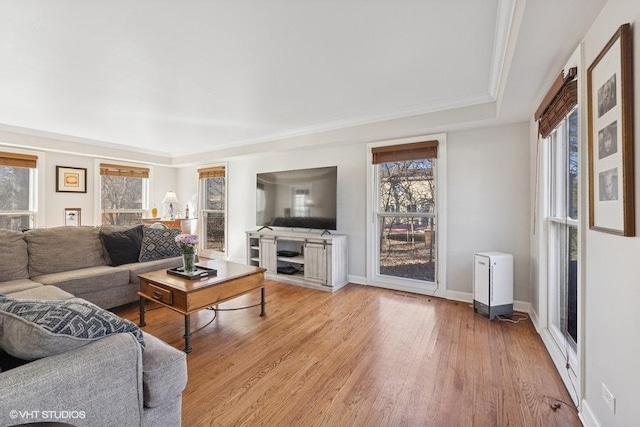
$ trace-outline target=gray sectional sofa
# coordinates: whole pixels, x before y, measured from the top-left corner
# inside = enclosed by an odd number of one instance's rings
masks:
[[[144,332],[144,348],[132,333],[112,333],[71,350],[26,362],[20,361],[12,369],[0,371],[0,426],[39,422],[60,422],[80,426],[180,426],[182,393],[187,381],[186,354]],[[182,259],[175,257],[112,266],[103,242],[104,233],[121,233],[122,227],[58,227],[47,229],[36,229],[21,233],[0,229],[0,293],[14,300],[79,301],[89,306],[84,299],[105,309],[136,301],[139,282],[137,275],[142,272],[179,266]],[[0,334],[8,334],[8,319],[13,315],[0,311]],[[5,361],[12,356],[1,349]],[[17,339],[29,339],[29,334]]]
[[[96,227],[83,226],[81,227],[59,227],[35,229],[22,233],[5,230],[0,230],[0,294],[20,291],[43,286],[55,286],[80,298],[85,299],[103,308],[110,308],[136,301],[139,288],[138,274],[159,269],[181,266],[181,257],[172,257],[112,266],[101,235],[116,233],[131,228],[114,226]]]

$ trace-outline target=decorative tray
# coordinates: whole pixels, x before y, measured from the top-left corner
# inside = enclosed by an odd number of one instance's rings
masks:
[[[215,276],[217,273],[217,269],[209,268],[201,266],[196,266],[194,271],[191,273],[186,273],[183,267],[179,267],[167,269],[167,273],[170,274],[182,277],[189,279],[194,279],[201,278],[209,276]]]

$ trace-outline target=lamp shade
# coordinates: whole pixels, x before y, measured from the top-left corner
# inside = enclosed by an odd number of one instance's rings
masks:
[[[165,195],[161,203],[177,203],[180,201],[179,200],[175,192],[171,191],[168,191]]]

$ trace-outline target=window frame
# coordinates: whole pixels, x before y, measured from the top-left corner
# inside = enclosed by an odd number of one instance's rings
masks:
[[[44,212],[45,200],[45,191],[42,191],[45,187],[46,156],[44,152],[40,151],[22,149],[11,146],[0,145],[0,150],[9,153],[14,153],[18,155],[25,155],[37,157],[35,168],[30,168],[29,177],[30,184],[29,199],[29,210],[17,210],[13,211],[5,210],[0,211],[0,216],[26,215],[30,215],[30,228],[37,228],[46,226],[46,219],[42,212]],[[60,216],[61,223],[64,218],[63,211]]]
[[[199,221],[198,225],[199,249],[199,254],[207,258],[217,258],[228,259],[228,231],[229,223],[228,219],[229,199],[229,167],[227,162],[223,162],[199,166],[196,171],[198,182],[198,196],[199,208],[198,213]],[[200,178],[199,171],[210,168],[224,168],[224,176],[225,180],[224,191],[224,209],[205,209],[206,203],[204,192],[206,188],[202,181],[209,178]],[[224,216],[224,236],[223,251],[206,248],[206,213],[222,213]]]
[[[150,165],[142,165],[138,163],[123,162],[103,159],[95,159],[94,163],[95,165],[95,181],[94,185],[95,195],[94,204],[98,207],[94,212],[94,223],[103,225],[103,213],[141,213],[141,220],[147,216],[151,208],[150,202],[150,198],[153,181],[153,167]],[[102,183],[101,164],[105,163],[112,165],[116,165],[124,167],[141,168],[148,169],[149,173],[148,178],[139,178],[144,180],[142,187],[142,207],[139,209],[102,209]]]
[[[583,203],[584,190],[582,180],[585,168],[584,153],[581,144],[584,127],[584,113],[578,104],[565,117],[558,126],[562,128],[554,130],[547,138],[540,137],[537,144],[541,144],[539,187],[543,189],[537,209],[542,219],[542,229],[539,240],[539,256],[540,262],[538,295],[539,313],[536,313],[541,337],[574,403],[578,404],[583,393],[581,377],[583,366],[584,330],[583,332],[581,298],[583,282],[581,271],[583,256],[582,252],[585,215]],[[555,243],[557,238],[569,239],[570,228],[575,228],[577,236],[577,344],[567,339],[562,331],[553,321],[555,305],[559,297],[552,294],[558,289],[553,287],[553,283],[563,271],[557,264],[560,250]],[[562,138],[568,138],[567,126],[569,117],[577,108],[578,145],[577,158],[579,163],[577,173],[578,192],[577,209],[578,218],[570,218],[567,204],[553,205],[564,198],[564,192],[568,192],[567,179],[568,169],[564,171],[564,164],[568,161],[564,152],[562,161],[554,161],[553,157],[562,152],[555,140],[558,131],[563,133]],[[553,175],[564,174],[562,182],[555,182]]]
[[[374,286],[447,298],[447,279],[446,275],[447,249],[447,215],[446,174],[447,152],[447,141],[446,134],[442,133],[367,144],[367,191],[366,195],[367,225],[367,237],[368,241],[366,259],[367,263],[366,272],[366,284]],[[406,279],[377,275],[378,265],[378,236],[377,232],[378,218],[377,196],[378,186],[377,165],[372,164],[372,148],[408,144],[433,140],[438,141],[436,166],[435,170],[436,190],[436,199],[435,214],[427,213],[420,214],[409,213],[410,216],[436,216],[436,277],[434,283],[411,279]],[[384,212],[384,216],[407,215],[406,213]]]

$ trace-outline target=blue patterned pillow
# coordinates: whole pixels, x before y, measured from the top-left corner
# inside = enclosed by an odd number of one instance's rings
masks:
[[[180,249],[175,241],[175,237],[181,233],[181,229],[158,229],[147,227],[143,227],[143,235],[139,259],[140,262],[150,261],[155,260],[172,257],[181,256]]]
[[[77,298],[65,300],[27,300],[15,299],[0,295],[0,347],[13,356],[26,360],[33,360],[65,352],[85,345],[114,333],[132,333],[144,349],[144,342],[142,331],[132,322],[122,318],[87,301]]]

